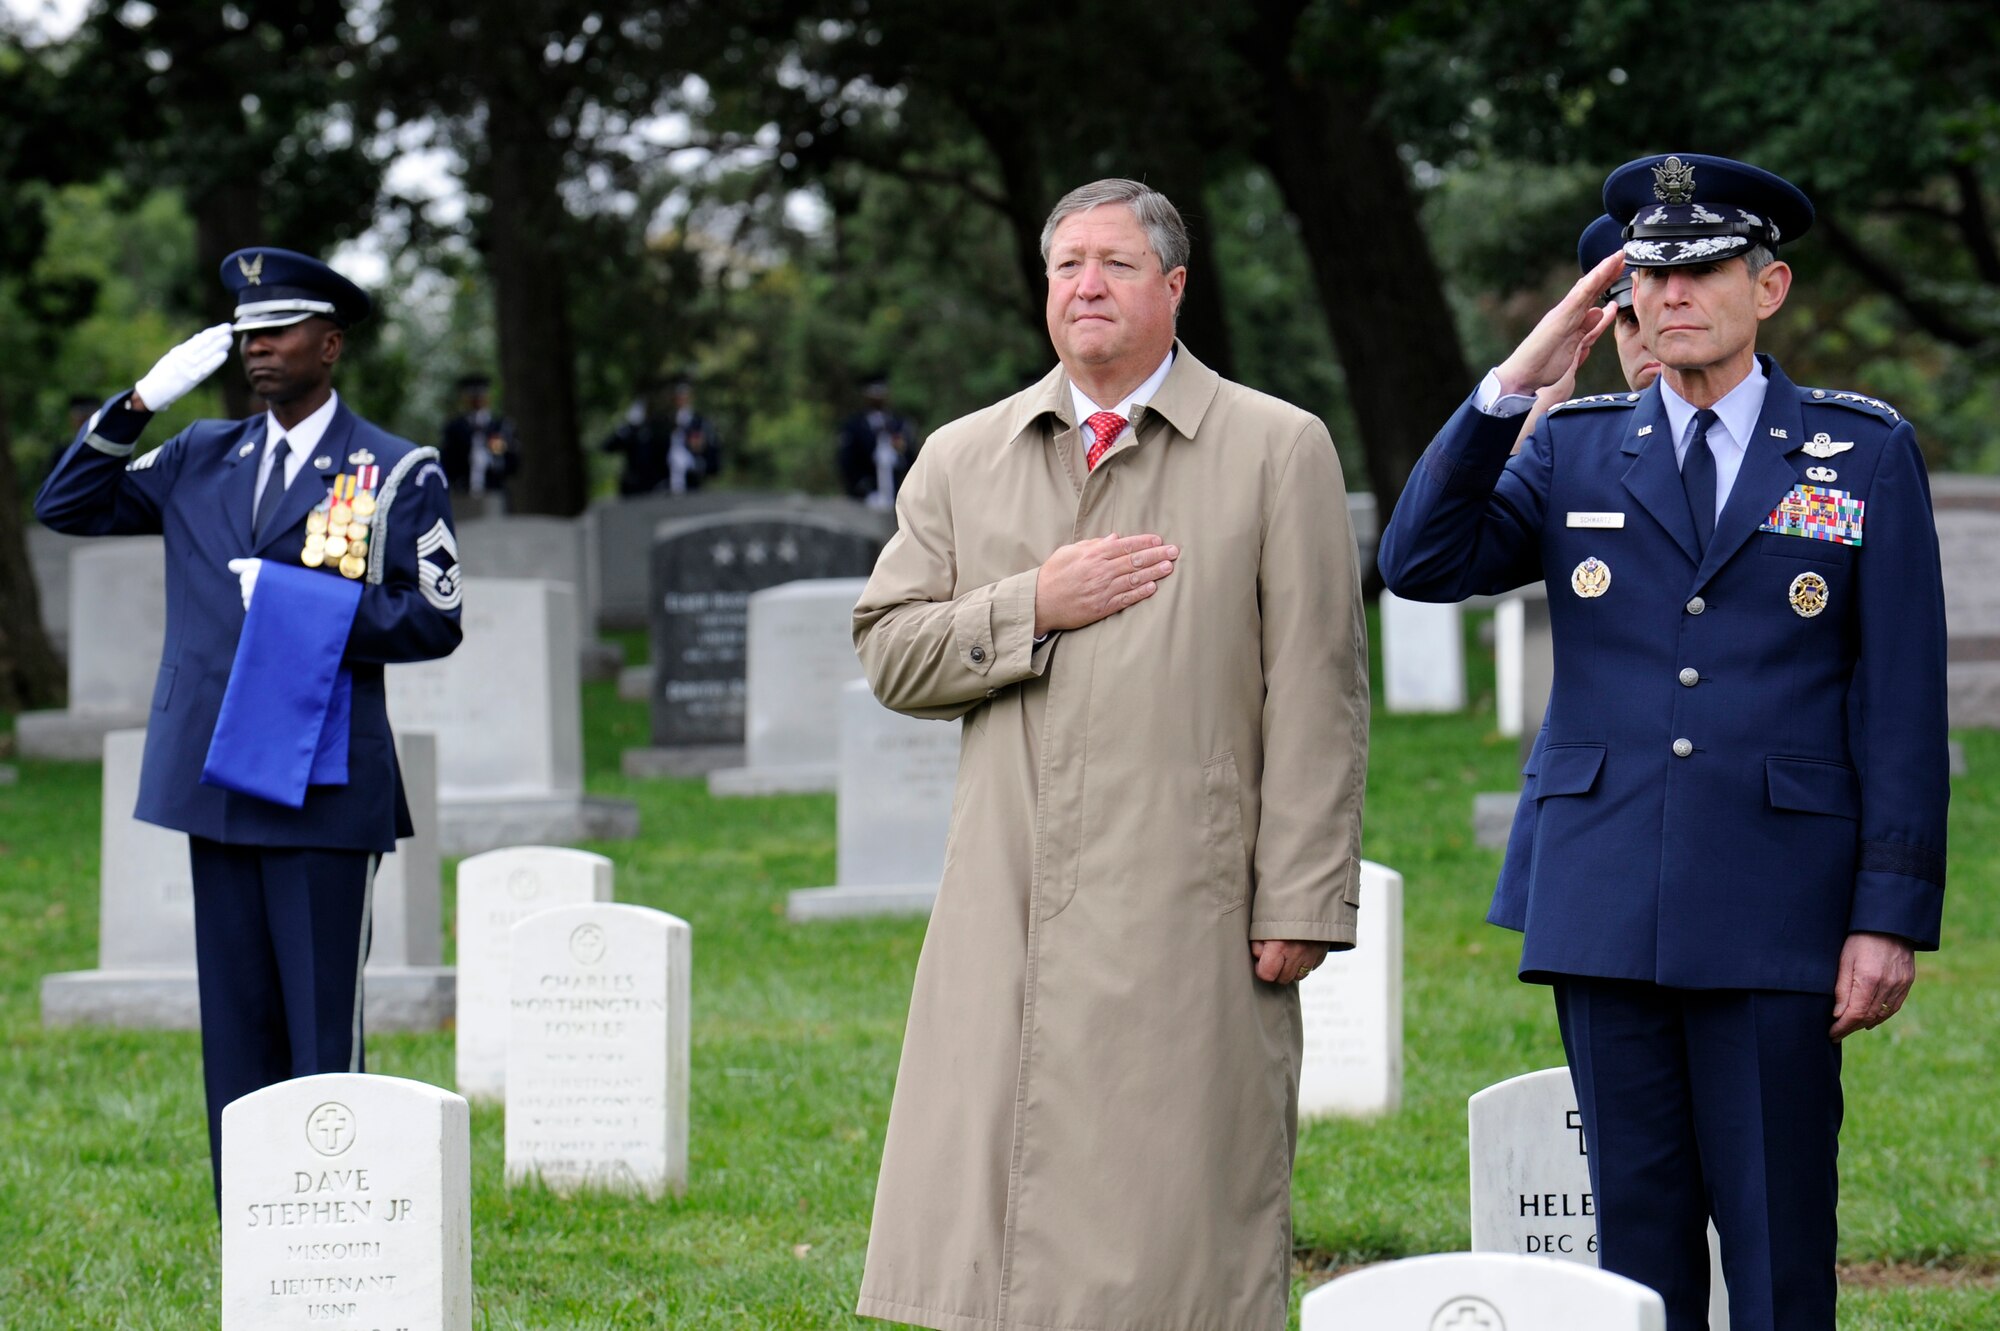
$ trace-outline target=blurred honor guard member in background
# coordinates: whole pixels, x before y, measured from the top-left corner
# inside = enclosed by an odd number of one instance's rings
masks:
[[[1319,419],[1216,376],[1173,336],[1186,273],[1187,233],[1169,201],[1138,182],[1106,179],[1066,195],[1044,226],[1048,327],[1060,364],[1038,384],[936,432],[897,498],[898,524],[855,610],[857,647],[877,698],[908,715],[964,721],[956,808],[943,878],[919,965],[883,1157],[859,1312],[950,1331],[1158,1331],[1170,1327],[1278,1331],[1287,1319],[1291,1174],[1302,1035],[1295,982],[1355,935],[1369,684],[1357,558],[1336,451]]]
[[[1402,596],[1445,602],[1548,580],[1556,660],[1526,873],[1495,896],[1490,920],[1524,932],[1522,978],[1551,983],[1587,1138],[1604,1267],[1661,1291],[1672,1331],[1706,1326],[1705,1221],[1715,1220],[1735,1331],[1831,1331],[1834,1325],[1840,1039],[1891,1019],[1914,982],[1913,951],[1937,947],[1943,896],[1947,780],[1943,593],[1927,483],[1913,429],[1891,406],[1861,394],[1795,386],[1755,345],[1759,324],[1781,308],[1792,277],[1774,249],[1811,225],[1811,203],[1784,179],[1727,159],[1688,155],[1633,161],[1606,180],[1605,211],[1623,221],[1640,335],[1665,369],[1651,390],[1587,396],[1556,407],[1516,455],[1508,453],[1535,390],[1558,379],[1613,317],[1597,304],[1618,270],[1618,254],[1585,275],[1448,423],[1420,462],[1382,538],[1385,581]]]
[[[370,887],[378,860],[411,830],[385,707],[383,664],[445,656],[459,644],[460,584],[445,476],[434,451],[394,437],[354,415],[330,388],[345,329],[370,311],[368,296],[333,270],[305,255],[261,247],[225,259],[221,279],[238,297],[234,326],[250,385],[269,410],[246,421],[200,420],[147,454],[133,456],[148,421],[221,367],[231,348],[231,325],[214,326],[172,350],[129,392],[116,396],[70,446],[37,497],[36,514],[53,529],[79,534],[164,534],[168,601],[165,645],[147,738],[136,817],[190,834],[208,1124],[219,1175],[221,1109],[234,1098],[292,1076],[362,1069],[361,970],[367,947]]]
[[[467,374],[457,382],[460,412],[444,424],[439,449],[446,476],[454,493],[504,495],[508,478],[517,466],[510,423],[492,412],[490,405],[491,379],[483,374]]]
[[[895,498],[917,456],[920,445],[908,423],[890,409],[887,376],[873,373],[861,382],[868,407],[842,424],[836,450],[836,461],[846,494],[875,508],[888,509],[894,506]]]

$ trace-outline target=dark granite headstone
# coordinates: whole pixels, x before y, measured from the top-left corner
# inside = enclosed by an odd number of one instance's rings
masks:
[[[658,746],[737,745],[744,743],[747,606],[751,592],[802,579],[868,576],[883,543],[877,529],[825,515],[766,509],[683,519],[660,524],[655,533],[651,559],[651,656],[655,669],[651,706],[653,743]]]
[[[657,494],[601,500],[592,505],[586,517],[586,549],[591,585],[596,589],[598,626],[609,631],[650,628],[649,553],[655,529],[665,522],[741,512],[778,510],[816,514],[866,530],[878,531],[883,542],[894,530],[894,515],[868,509],[852,500],[763,491],[705,489],[683,495]]]

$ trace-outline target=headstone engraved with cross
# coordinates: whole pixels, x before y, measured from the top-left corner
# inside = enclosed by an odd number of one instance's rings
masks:
[[[1300,1331],[1533,1331],[1666,1331],[1665,1304],[1656,1292],[1632,1280],[1591,1268],[1512,1255],[1474,1252],[1421,1256],[1370,1266],[1335,1279],[1305,1295],[1300,1308]]]
[[[1471,1246],[1474,1252],[1513,1253],[1594,1265],[1598,1263],[1596,1206],[1590,1183],[1588,1149],[1569,1069],[1560,1066],[1519,1076],[1475,1092],[1468,1104],[1471,1199]],[[1728,1331],[1727,1294],[1722,1282],[1716,1234],[1711,1225],[1711,1331]]]
[[[222,1331],[281,1331],[329,1325],[469,1331],[472,1323],[469,1110],[463,1098],[424,1083],[364,1074],[331,1074],[289,1080],[240,1098],[223,1110],[222,1206]]]
[[[520,846],[486,852],[460,861],[457,878],[458,1005],[455,1038],[455,1076],[458,1093],[474,1099],[497,1099],[504,1095],[513,926],[534,913],[561,906],[613,900],[613,861],[598,854],[560,847]]]
[[[598,1188],[658,1197],[687,1183],[691,931],[686,922],[660,911],[630,905],[586,904],[552,909],[528,916],[513,927],[505,1107],[505,1163],[510,1185],[537,1178],[557,1193]]]

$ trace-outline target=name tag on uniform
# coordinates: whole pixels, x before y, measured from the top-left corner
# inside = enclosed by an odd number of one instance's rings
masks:
[[[1625,512],[1593,512],[1571,511],[1567,515],[1567,527],[1572,528],[1603,529],[1622,529],[1625,524]]]
[[[1802,484],[1794,487],[1769,514],[1758,531],[1855,546],[1862,546],[1865,501],[1854,498],[1849,491]]]

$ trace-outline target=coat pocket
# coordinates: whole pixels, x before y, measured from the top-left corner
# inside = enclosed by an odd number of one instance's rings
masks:
[[[1243,821],[1239,777],[1232,751],[1210,760],[1203,768],[1205,846],[1210,889],[1223,914],[1241,908],[1247,899],[1250,870],[1242,825]]]
[[[1600,744],[1550,744],[1543,749],[1537,771],[1533,774],[1534,796],[1538,799],[1555,796],[1588,794],[1593,788],[1602,767],[1605,755],[1605,746]]]
[[[169,665],[162,665],[157,674],[155,690],[152,701],[152,710],[162,711],[167,710],[177,673],[177,667]]]
[[[1858,821],[1860,812],[1859,777],[1853,768],[1843,763],[1814,759],[1771,756],[1766,759],[1767,790],[1770,806],[1776,809],[1830,815]]]

